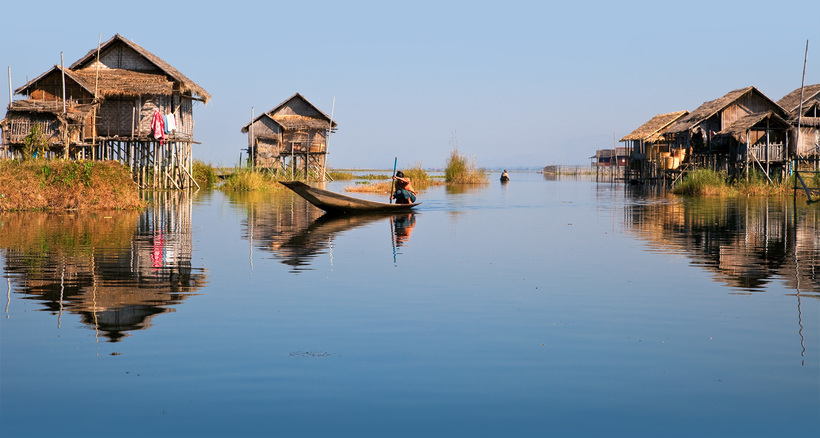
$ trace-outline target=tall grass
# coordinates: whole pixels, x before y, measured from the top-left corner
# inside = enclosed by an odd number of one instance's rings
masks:
[[[297,169],[295,172],[289,170],[275,169],[258,169],[254,170],[249,168],[235,168],[232,173],[219,188],[226,191],[264,191],[286,189],[277,181],[304,181],[303,172]]]
[[[735,187],[739,194],[749,196],[766,196],[781,195],[790,193],[793,187],[794,177],[788,178],[781,180],[777,179],[770,182],[763,172],[756,170],[749,173],[748,179],[744,178],[738,181]]]
[[[207,164],[200,160],[194,160],[192,168],[192,174],[194,179],[201,186],[210,187],[219,182],[215,168],[211,164]]]
[[[673,188],[673,193],[681,195],[718,196],[723,196],[731,194],[732,190],[726,182],[725,174],[706,169],[704,170],[697,170],[684,176],[680,183]]]
[[[228,191],[261,191],[272,189],[278,185],[276,179],[272,178],[270,174],[251,170],[246,168],[237,169],[226,179],[221,188]]]
[[[420,163],[416,163],[411,167],[403,171],[405,177],[409,178],[413,187],[417,189],[423,189],[431,184],[431,179],[428,173],[424,169]]]
[[[455,147],[448,158],[445,169],[445,180],[447,183],[466,184],[480,184],[489,182],[489,178],[487,172],[483,169],[476,168],[475,160],[469,160],[464,156],[460,154]]]

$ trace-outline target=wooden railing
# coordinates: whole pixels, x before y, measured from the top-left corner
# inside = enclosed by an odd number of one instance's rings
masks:
[[[768,145],[764,144],[759,144],[753,145],[750,149],[754,158],[761,162],[781,162],[789,160],[785,144],[781,143],[772,143]]]
[[[56,128],[57,122],[52,122],[25,120],[12,120],[8,122],[7,128],[3,130],[4,140],[5,144],[12,143],[22,143],[23,141],[31,132],[32,127],[38,124],[40,125],[44,136],[49,142],[59,141],[59,134]]]

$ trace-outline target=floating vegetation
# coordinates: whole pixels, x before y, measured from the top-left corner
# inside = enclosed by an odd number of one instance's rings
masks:
[[[291,352],[290,355],[292,357],[327,357],[331,356],[331,354],[327,352],[303,352],[299,351],[301,352]]]

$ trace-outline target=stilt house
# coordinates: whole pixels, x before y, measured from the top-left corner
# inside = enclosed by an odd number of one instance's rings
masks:
[[[783,171],[789,159],[787,144],[790,126],[785,120],[788,116],[785,110],[753,86],[732,91],[721,98],[706,102],[686,116],[673,123],[665,132],[672,140],[670,147],[674,149],[683,149],[688,160],[694,167],[724,170],[733,175],[754,166],[769,172],[771,167]]]
[[[639,178],[652,178],[657,177],[660,170],[670,168],[675,165],[673,158],[674,151],[670,148],[671,140],[665,134],[670,125],[689,114],[688,110],[657,115],[618,141],[626,144],[626,147],[632,150],[631,161],[633,165],[638,167]],[[679,151],[675,156],[680,157]]]
[[[592,160],[591,165],[594,167],[624,167],[629,165],[630,155],[629,149],[625,147],[619,147],[612,149],[602,149],[596,150],[596,155],[589,157]]]
[[[240,132],[248,134],[248,154],[250,165],[260,168],[283,170],[289,170],[294,173],[304,172],[305,177],[313,176],[323,181],[325,177],[328,139],[330,133],[336,130],[337,123],[300,94],[296,93],[273,109],[256,117],[242,128]]]
[[[191,174],[194,124],[193,109],[195,100],[206,104],[210,97],[206,91],[163,60],[133,42],[117,34],[66,68],[56,66],[16,90],[14,94],[25,95],[25,99],[11,102],[5,118],[1,122],[6,157],[20,157],[24,152],[25,139],[36,125],[48,141],[46,155],[61,155],[67,158],[117,160],[131,167],[136,181],[143,187],[166,188],[186,188],[194,183]]]
[[[793,127],[792,140],[789,145],[791,152],[800,159],[816,162],[820,161],[820,83],[803,87],[802,92],[803,99],[801,106],[801,88],[796,89],[779,100],[778,104],[789,113],[788,121]],[[800,132],[797,136],[798,123]]]

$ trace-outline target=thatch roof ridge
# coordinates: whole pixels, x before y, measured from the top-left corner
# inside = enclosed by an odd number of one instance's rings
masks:
[[[188,90],[202,98],[205,103],[211,98],[210,94],[175,68],[156,55],[147,50],[117,33],[110,39],[100,45],[100,51],[120,41],[134,50],[176,81],[181,84],[183,91]],[[94,48],[70,66],[71,69],[79,69],[89,62],[95,59],[98,49]]]
[[[800,101],[801,88],[797,88],[780,99],[777,103],[789,113],[793,113],[799,109]],[[803,86],[803,102],[804,104],[814,98],[820,97],[820,84]]]
[[[690,113],[684,109],[683,111],[679,111],[657,115],[618,141],[622,142],[632,140],[644,140],[659,132],[681,118]]]

